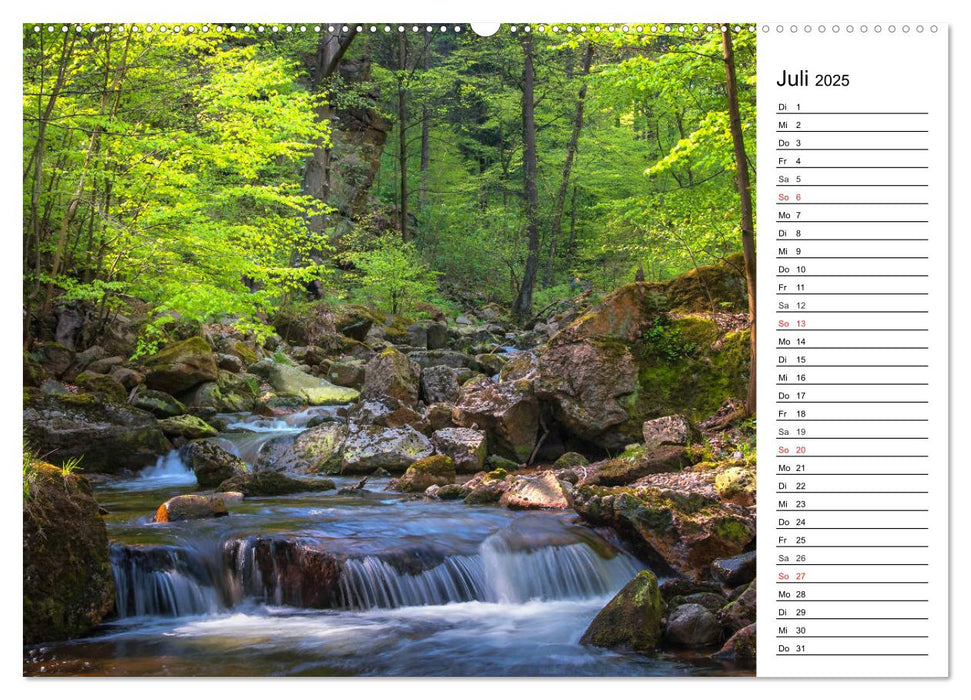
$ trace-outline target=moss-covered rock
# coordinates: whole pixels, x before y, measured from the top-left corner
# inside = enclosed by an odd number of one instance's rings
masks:
[[[260,469],[302,473],[339,474],[343,448],[348,435],[348,428],[344,423],[326,422],[303,431],[295,437],[285,436],[268,443],[261,454],[258,465]]]
[[[756,665],[757,647],[756,623],[752,623],[736,632],[712,658],[717,661],[733,664],[741,668],[754,669]]]
[[[201,418],[187,414],[159,420],[159,426],[165,435],[169,437],[179,437],[191,440],[201,438],[214,437],[219,433],[216,429]]]
[[[420,367],[411,361],[408,356],[392,348],[387,348],[373,357],[366,365],[364,382],[361,392],[363,398],[373,400],[386,400],[389,396],[404,405],[411,406],[417,405],[419,394]]]
[[[29,473],[29,490],[23,502],[23,626],[24,642],[29,644],[77,637],[91,630],[112,610],[114,602],[114,581],[110,563],[107,533],[90,486],[84,478],[76,474],[63,474],[60,469],[48,464],[34,464]]]
[[[336,405],[349,403],[358,399],[359,392],[350,388],[336,386],[325,380],[311,375],[293,366],[276,362],[269,362],[265,369],[266,376],[276,392],[281,396],[297,397],[311,405]]]
[[[659,590],[656,576],[648,569],[638,574],[598,613],[581,638],[581,644],[610,648],[629,649],[646,654],[653,654],[661,638],[664,607]]]
[[[75,380],[76,384],[87,392],[101,395],[114,402],[123,403],[127,400],[128,392],[123,385],[112,377],[107,375],[86,371],[78,374]]]
[[[469,428],[444,428],[433,433],[431,437],[433,444],[439,452],[451,458],[455,464],[455,469],[463,473],[474,473],[479,471],[484,467],[487,450],[486,432]]]
[[[153,415],[127,404],[114,402],[93,394],[67,394],[49,395],[30,389],[24,396],[23,424],[26,438],[39,453],[46,455],[48,460],[59,465],[75,458],[81,458],[83,468],[88,472],[114,473],[127,469],[136,470],[155,462],[158,457],[169,452],[173,447],[160,429]]]
[[[214,355],[206,341],[201,336],[195,336],[185,340],[170,344],[155,354],[142,361],[146,368],[146,384],[151,388],[173,394],[184,392],[201,383],[217,380],[218,370]]]
[[[522,510],[543,509],[561,509],[570,507],[572,503],[572,486],[566,482],[561,482],[552,471],[546,471],[533,476],[522,475],[511,478],[509,488],[501,495],[500,504],[512,509]]]
[[[434,455],[417,460],[410,465],[403,476],[395,481],[393,485],[397,490],[413,493],[421,493],[431,486],[443,486],[453,483],[455,479],[455,465],[450,457],[443,455]]]
[[[715,487],[719,496],[724,500],[744,506],[754,505],[756,501],[756,477],[755,470],[747,467],[736,466],[727,469],[715,476]]]
[[[584,455],[574,452],[566,452],[559,457],[553,464],[553,468],[557,470],[562,469],[570,469],[588,465],[589,461]]]
[[[579,486],[574,493],[574,507],[585,519],[594,524],[612,526],[624,537],[649,561],[676,573],[697,580],[709,579],[713,560],[739,555],[755,538],[755,519],[748,509],[723,502],[716,495],[686,487],[682,488]]]
[[[217,492],[239,492],[248,497],[289,495],[294,493],[326,491],[337,488],[334,482],[328,479],[294,479],[278,472],[268,471],[238,474],[221,483],[217,488]]]
[[[380,468],[393,472],[401,473],[416,460],[430,456],[435,452],[431,442],[422,434],[410,426],[395,428],[388,428],[376,425],[370,425],[352,430],[345,443],[341,464],[341,474],[366,474]]]
[[[143,389],[136,394],[130,402],[132,406],[151,413],[160,419],[185,414],[186,406],[168,393],[149,389]]]
[[[748,311],[747,289],[744,273],[744,262],[742,253],[730,256],[717,264],[702,266],[687,272],[665,284],[665,294],[672,311],[683,313],[722,311],[740,313]]]
[[[245,464],[242,460],[226,450],[209,441],[202,440],[185,445],[180,452],[183,461],[195,474],[198,484],[204,488],[214,487],[236,475],[246,474],[248,470]]]

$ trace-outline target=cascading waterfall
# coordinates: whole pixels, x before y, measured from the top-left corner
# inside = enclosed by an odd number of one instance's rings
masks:
[[[169,547],[143,548],[113,545],[111,549],[111,561],[115,582],[116,610],[119,617],[142,616],[179,616],[217,613],[222,607],[220,594],[207,572],[204,562],[194,561],[185,550]]]
[[[480,556],[453,555],[448,557],[439,565],[415,574],[399,572],[394,566],[377,557],[371,556],[345,561],[340,581],[340,607],[356,609],[391,608],[420,605],[441,605],[449,603],[489,599],[489,592],[482,560]]]
[[[155,465],[142,470],[136,483],[140,488],[155,488],[175,485],[192,484],[196,482],[195,474],[182,460],[178,450],[172,450],[167,454],[158,458]]]

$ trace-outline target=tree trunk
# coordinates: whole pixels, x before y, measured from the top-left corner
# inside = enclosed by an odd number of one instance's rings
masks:
[[[528,33],[521,38],[524,55],[522,114],[524,152],[523,168],[524,178],[524,204],[528,250],[527,259],[522,283],[512,309],[513,316],[521,321],[527,320],[532,311],[532,298],[538,263],[539,248],[537,176],[536,131],[534,112],[534,73],[531,37]]]
[[[748,300],[751,325],[751,348],[750,377],[745,411],[750,415],[755,415],[756,411],[756,262],[754,235],[754,226],[751,189],[739,108],[733,48],[730,24],[726,24],[727,29],[723,34],[723,45],[730,126],[733,143],[736,166],[736,178],[740,199],[741,227],[745,273],[748,293]]]
[[[398,37],[399,68],[397,96],[398,140],[398,159],[399,189],[400,195],[398,217],[402,240],[406,242],[410,240],[408,228],[408,192],[407,169],[407,118],[405,84],[405,73],[407,66],[407,44],[404,32],[399,32]]]
[[[587,83],[583,82],[578,93],[572,133],[569,141],[560,184],[555,201],[549,239],[549,247],[546,267],[544,277],[544,286],[550,286],[552,282],[557,243],[561,235],[561,225],[567,192],[569,185],[571,171],[583,122],[584,103],[587,91]],[[589,75],[594,49],[592,43],[587,45],[582,64],[582,78]]]
[[[427,201],[427,178],[430,159],[430,111],[428,107],[427,94],[423,101],[422,112],[420,163],[420,178],[418,211],[423,211]],[[423,67],[426,72],[431,68],[431,34],[426,34],[424,52]]]

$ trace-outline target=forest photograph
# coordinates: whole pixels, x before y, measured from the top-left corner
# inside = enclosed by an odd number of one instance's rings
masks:
[[[464,24],[23,24],[22,298],[23,388],[23,674],[34,676],[753,676],[756,662],[755,122],[755,32],[745,24],[505,24],[486,37]]]

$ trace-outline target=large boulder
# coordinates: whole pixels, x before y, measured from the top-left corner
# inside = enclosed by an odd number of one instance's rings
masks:
[[[85,371],[78,374],[74,382],[76,384],[87,393],[98,394],[111,401],[119,403],[123,403],[127,400],[128,392],[122,384],[112,377],[105,374],[89,371]]]
[[[375,425],[353,427],[346,441],[341,461],[341,474],[361,474],[370,473],[380,468],[393,472],[401,473],[416,460],[431,456],[435,451],[429,439],[410,426],[391,428]]]
[[[748,509],[721,501],[712,489],[684,483],[678,478],[652,485],[620,487],[580,486],[574,491],[574,506],[580,515],[593,524],[612,526],[651,563],[686,577],[701,580],[709,578],[713,561],[742,553],[755,537],[755,517]]]
[[[246,497],[272,496],[287,495],[295,493],[324,491],[336,489],[335,483],[328,479],[295,479],[278,472],[270,471],[237,474],[218,485],[217,492],[240,492]]]
[[[635,282],[621,287],[610,294],[605,299],[551,339],[550,344],[554,346],[591,338],[614,338],[628,342],[636,340],[649,328],[656,318],[666,311],[668,304],[664,294],[663,286],[644,282]]]
[[[142,361],[146,368],[146,383],[148,387],[172,394],[184,392],[201,383],[216,380],[218,375],[218,369],[213,352],[202,337],[194,336],[186,340],[170,344],[155,354]]]
[[[88,472],[116,473],[127,469],[135,470],[154,463],[158,457],[169,452],[173,447],[159,428],[157,421],[151,414],[126,404],[112,402],[91,394],[66,394],[50,395],[31,390],[24,395],[23,425],[26,438],[37,451],[56,464],[62,464],[70,459],[81,458],[83,468]]]
[[[650,452],[639,445],[612,459],[605,460],[589,465],[583,482],[585,485],[596,484],[608,486],[629,484],[643,477],[654,474],[676,472],[695,463],[697,459],[693,453],[680,446],[670,445],[659,447]]]
[[[712,658],[717,661],[731,663],[742,668],[756,668],[757,647],[756,624],[754,622],[735,633]]]
[[[572,496],[569,484],[558,480],[552,471],[546,471],[534,476],[522,476],[512,477],[510,486],[500,498],[500,504],[512,509],[560,509],[572,507]]]
[[[609,449],[618,449],[632,441],[629,431],[619,429],[627,423],[630,416],[625,408],[625,399],[637,391],[637,370],[633,356],[627,346],[619,342],[597,339],[585,339],[579,342],[552,346],[539,357],[535,389],[537,397],[550,403],[557,421],[572,435]]]
[[[432,433],[431,440],[438,452],[451,458],[454,462],[456,471],[463,473],[474,473],[480,471],[484,466],[487,453],[487,440],[485,432],[468,428],[443,428]]]
[[[136,394],[130,401],[131,405],[142,410],[150,412],[158,418],[166,418],[181,415],[187,411],[185,405],[166,392],[148,389],[144,389]]]
[[[519,462],[526,462],[532,454],[538,438],[540,409],[529,382],[491,383],[472,387],[465,392],[453,410],[453,422],[458,426],[485,430],[488,434],[490,449]]]
[[[675,608],[669,613],[665,634],[666,640],[675,645],[692,648],[708,646],[719,643],[722,637],[722,630],[717,618],[713,613],[703,606],[695,603],[688,603]]]
[[[364,382],[365,376],[366,363],[362,359],[351,357],[345,357],[333,362],[328,369],[327,377],[329,381],[338,386],[348,387],[356,389],[360,389]]]
[[[728,587],[733,588],[750,582],[756,578],[756,553],[754,550],[731,558],[715,560],[712,565],[712,571],[713,577]]]
[[[228,516],[228,511],[223,498],[218,495],[180,495],[172,498],[159,506],[154,516],[154,522],[161,523],[176,522],[186,520],[204,519]]]
[[[590,624],[579,641],[583,644],[609,648],[629,649],[646,654],[653,653],[661,638],[664,607],[659,591],[657,578],[650,570],[644,570],[638,574],[601,610]]]
[[[283,438],[279,450],[273,449],[268,450],[265,459],[262,454],[258,467],[272,470],[303,473],[338,473],[340,469],[342,451],[348,434],[348,428],[344,423],[326,422],[299,433],[294,439]]]
[[[460,388],[455,369],[442,365],[427,368],[421,371],[420,381],[421,397],[427,404],[444,403],[452,403],[457,400],[460,394]]]
[[[350,388],[336,386],[325,380],[311,375],[293,366],[282,363],[270,362],[265,367],[267,379],[279,395],[283,396],[298,397],[310,405],[336,405],[349,403],[355,401],[359,396],[359,392]]]
[[[23,511],[23,637],[26,644],[77,637],[94,628],[112,609],[114,602],[114,581],[109,558],[109,545],[105,526],[88,482],[78,474],[65,473],[50,464],[32,463],[25,471]]]
[[[717,611],[718,620],[723,626],[733,632],[737,631],[755,622],[757,606],[757,591],[756,582],[754,579],[735,599]]]
[[[732,466],[718,474],[715,479],[715,487],[719,496],[725,500],[743,506],[750,506],[756,503],[756,473],[754,469],[747,466]]]
[[[455,478],[455,465],[450,457],[443,455],[432,455],[432,456],[417,460],[411,464],[401,478],[394,480],[392,487],[398,490],[411,493],[422,493],[432,486],[444,486],[453,483]]]
[[[195,473],[198,484],[205,489],[217,486],[226,480],[238,474],[245,474],[248,470],[243,460],[215,444],[207,441],[200,441],[190,443],[182,448],[180,455],[184,463]]]
[[[361,394],[364,399],[375,400],[383,400],[390,397],[407,406],[416,406],[418,401],[420,368],[411,362],[407,356],[393,348],[388,348],[378,354],[367,363],[364,383]]]

